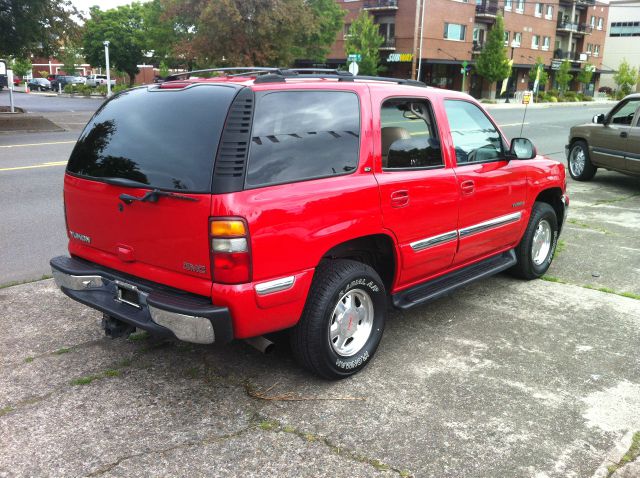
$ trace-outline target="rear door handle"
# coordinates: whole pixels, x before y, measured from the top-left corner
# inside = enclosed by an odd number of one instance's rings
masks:
[[[629,137],[628,136],[628,133],[625,131],[624,131],[620,133],[620,137],[625,138]]]
[[[409,194],[407,190],[398,190],[400,191],[395,191],[391,193],[391,206],[395,208],[403,207],[409,204]]]
[[[474,192],[474,185],[475,187],[474,181],[470,180],[466,180],[461,183],[461,188],[464,194],[470,194]]]

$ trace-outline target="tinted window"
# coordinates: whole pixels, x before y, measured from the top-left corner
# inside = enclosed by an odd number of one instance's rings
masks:
[[[357,95],[349,92],[332,92],[295,91],[291,92],[269,92],[258,98],[254,119],[246,182],[247,188],[351,173],[356,169],[358,161],[359,141],[359,105]]]
[[[490,121],[482,110],[475,105],[466,101],[446,100],[445,107],[453,141],[458,165],[466,163],[490,161],[503,158],[503,153],[501,135]]]
[[[611,116],[610,122],[614,124],[625,125],[631,125],[636,110],[640,104],[640,100],[632,99],[620,104],[613,112]]]
[[[438,167],[443,165],[440,146],[432,114],[427,102],[421,99],[392,99],[384,102],[381,112],[381,143],[382,165],[387,170],[413,168]]]
[[[131,90],[121,94],[103,105],[85,128],[71,156],[68,167],[69,172],[96,179],[108,177],[131,179],[156,188],[182,190],[196,192],[210,192],[213,164],[227,111],[237,90],[232,87],[204,85],[180,90],[148,90],[144,88]]]

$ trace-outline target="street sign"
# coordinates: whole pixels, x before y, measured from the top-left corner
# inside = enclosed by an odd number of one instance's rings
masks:
[[[467,68],[468,63],[466,60],[462,62],[462,68],[465,69]]]
[[[356,62],[353,62],[349,63],[348,71],[354,76],[358,74],[359,70],[358,64]]]
[[[362,57],[361,58],[361,54],[349,54],[348,57],[348,61],[351,62],[360,62]]]
[[[530,92],[525,92],[523,95],[523,104],[527,105],[530,103],[531,99],[532,96]]]
[[[559,70],[560,67],[562,63],[562,60],[552,60],[551,65],[551,69],[554,70]]]

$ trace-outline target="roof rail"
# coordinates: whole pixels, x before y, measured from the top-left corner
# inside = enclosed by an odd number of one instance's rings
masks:
[[[336,79],[339,81],[349,81],[362,80],[371,81],[390,82],[402,85],[424,87],[428,87],[425,83],[416,80],[362,75],[353,75],[349,72],[334,70],[330,73],[326,74],[303,73],[296,73],[303,69],[295,69],[291,70],[285,70],[278,72],[271,72],[256,78],[255,83],[265,83],[284,82],[287,78],[302,79]],[[311,69],[313,72],[318,70]]]
[[[215,68],[195,70],[185,72],[170,74],[172,75],[167,76],[166,81],[170,81],[185,77],[188,77],[194,74],[218,72],[243,72],[239,74],[242,75],[248,73],[252,73],[256,74],[273,72],[275,73],[282,72],[283,68],[271,67],[224,67],[220,68]],[[231,76],[238,76],[236,75],[228,75]]]

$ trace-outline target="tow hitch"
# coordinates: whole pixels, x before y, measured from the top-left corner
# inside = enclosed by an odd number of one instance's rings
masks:
[[[102,328],[104,329],[106,336],[113,338],[127,337],[135,331],[135,327],[128,324],[124,322],[114,318],[106,314],[103,314],[102,323]]]

